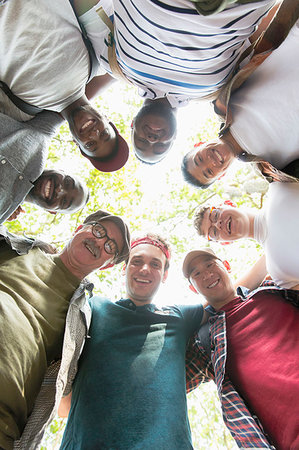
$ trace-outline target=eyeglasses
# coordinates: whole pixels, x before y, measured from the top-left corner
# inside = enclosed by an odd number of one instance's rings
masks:
[[[219,239],[219,230],[216,226],[212,225],[208,230],[208,240],[211,241],[211,240],[216,241]],[[221,210],[214,207],[211,207],[209,215],[209,219],[212,224],[217,222],[221,213]]]
[[[119,255],[119,250],[116,241],[108,236],[107,231],[103,225],[99,223],[95,222],[96,223],[90,223],[85,225],[91,225],[92,227],[92,234],[98,239],[102,239],[107,238],[105,244],[104,242],[104,247],[105,251],[109,254],[114,255],[114,259],[115,258]]]

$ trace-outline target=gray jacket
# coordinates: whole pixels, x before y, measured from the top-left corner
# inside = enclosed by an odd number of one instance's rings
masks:
[[[72,296],[67,314],[62,353],[62,359],[51,364],[48,368],[44,378],[42,386],[35,402],[33,411],[30,415],[20,440],[14,442],[14,449],[30,450],[37,449],[42,439],[45,430],[57,411],[60,401],[63,395],[67,395],[71,390],[72,383],[76,375],[78,360],[86,339],[91,319],[91,310],[87,298],[91,296],[93,285],[87,280],[83,280]],[[25,236],[17,236],[7,231],[5,227],[0,226],[0,243],[4,238],[18,254],[27,254],[32,248],[37,246],[47,251],[48,249],[48,244]]]
[[[16,209],[24,200],[33,186],[33,182],[40,176],[44,169],[47,156],[47,149],[50,139],[54,134],[57,128],[62,122],[61,117],[55,113],[46,111],[39,114],[34,118],[26,122],[19,122],[4,114],[0,113],[0,224],[2,224]]]

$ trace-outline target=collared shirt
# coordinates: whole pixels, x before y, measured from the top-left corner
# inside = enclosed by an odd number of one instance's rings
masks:
[[[234,387],[225,372],[225,366],[227,355],[226,324],[225,319],[225,311],[220,311],[216,312],[211,306],[207,309],[213,314],[209,320],[210,344],[212,350],[211,357],[208,356],[208,347],[204,348],[202,340],[199,334],[195,334],[190,341],[186,354],[186,375],[187,391],[189,392],[195,388],[202,382],[206,382],[212,380],[216,383],[219,398],[221,402],[224,420],[226,425],[240,448],[273,448],[264,433],[262,427],[257,418],[249,410],[244,401]],[[299,308],[299,294],[297,291],[284,289],[275,286],[272,281],[265,281],[263,286],[250,293],[247,289],[239,288],[237,292],[244,301],[263,291],[279,295],[284,297],[288,301]]]
[[[93,285],[87,280],[83,280],[72,296],[67,315],[62,354],[62,359],[54,362],[49,366],[46,373],[39,393],[35,402],[34,408],[28,419],[27,423],[20,439],[14,443],[14,449],[23,449],[30,450],[37,449],[42,439],[44,431],[53,418],[58,408],[62,396],[67,394],[71,391],[71,387],[77,371],[77,364],[86,338],[88,338],[88,333],[91,317],[91,312],[87,297],[91,296]],[[28,253],[32,248],[37,246],[45,250],[49,245],[41,241],[36,241],[31,238],[14,235],[1,226],[0,229],[0,244],[4,239],[19,255]]]
[[[201,16],[189,0],[170,0],[162,2],[154,0],[132,0],[128,2],[121,0],[115,0],[113,4],[114,8],[114,35],[117,61],[128,80],[139,88],[139,92],[142,97],[152,99],[166,97],[172,107],[184,106],[190,99],[202,98],[215,92],[225,83],[236,64],[240,55],[249,45],[249,38],[255,30],[258,23],[274,4],[273,0],[263,0],[254,4],[234,5],[212,16]],[[107,33],[104,47],[102,34],[97,37],[89,22],[94,22],[93,11],[90,11],[80,18],[90,38],[101,65],[107,72],[111,73],[108,57],[108,48],[110,44]]]

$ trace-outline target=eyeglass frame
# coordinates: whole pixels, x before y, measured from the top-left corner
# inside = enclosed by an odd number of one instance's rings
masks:
[[[92,226],[92,232],[93,236],[97,239],[102,239],[107,238],[104,244],[104,248],[107,254],[112,255],[113,255],[113,259],[115,259],[118,257],[119,253],[118,245],[117,244],[115,240],[109,237],[106,228],[99,222],[92,222],[84,224],[86,226]],[[107,251],[106,246],[107,243],[109,243],[109,241],[113,242],[117,250],[115,253],[113,253],[109,251]],[[98,226],[99,226],[104,230],[105,234],[104,236],[97,236],[95,233],[95,227]]]
[[[210,209],[208,219],[210,220],[211,224],[215,224],[218,220],[219,216],[216,217],[216,220],[212,220],[211,217],[211,212],[212,214],[213,210],[217,210],[221,212],[220,208],[215,208],[217,207],[213,206]],[[212,227],[212,225],[211,225],[208,230],[207,237],[208,241],[216,241],[219,239],[212,239],[209,232]],[[214,225],[215,229],[218,229],[215,227]]]

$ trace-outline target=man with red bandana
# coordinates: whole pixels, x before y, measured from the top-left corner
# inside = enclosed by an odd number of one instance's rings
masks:
[[[202,295],[209,304],[208,309],[212,315],[206,325],[199,331],[187,352],[187,388],[192,389],[201,382],[213,379],[217,385],[218,392],[222,406],[224,420],[240,448],[271,448],[266,436],[273,442],[276,449],[299,449],[299,431],[298,427],[299,405],[299,372],[298,368],[299,340],[298,322],[299,318],[299,299],[297,291],[278,288],[274,285],[261,287],[250,294],[241,289],[236,290],[222,262],[211,249],[207,247],[187,253],[183,265],[183,273],[194,289]],[[260,426],[260,422],[265,431]]]
[[[65,449],[92,448],[115,448],[119,450],[131,448],[141,448],[145,450],[171,448],[172,450],[193,449],[187,415],[185,380],[185,352],[187,343],[190,337],[201,325],[204,315],[202,305],[158,307],[152,303],[155,293],[167,277],[170,255],[168,245],[157,235],[148,235],[133,242],[125,270],[126,278],[127,298],[113,303],[106,299],[94,297],[90,300],[92,319],[88,333],[90,337],[85,346],[80,360],[78,373],[73,384],[71,408],[61,448]]]

